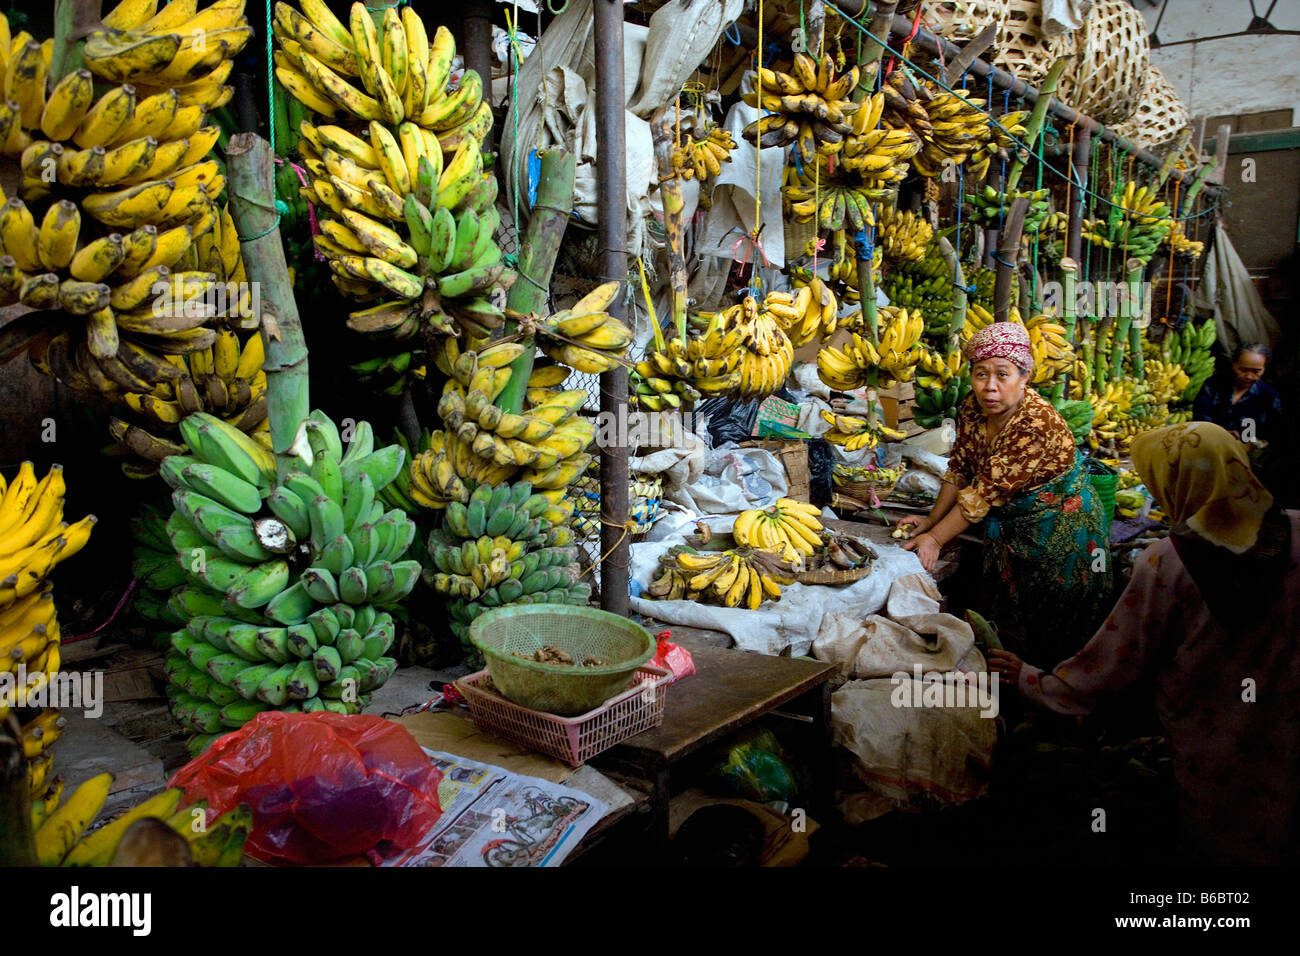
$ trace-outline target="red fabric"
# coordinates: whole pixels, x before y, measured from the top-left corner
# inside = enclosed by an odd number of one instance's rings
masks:
[[[1011,322],[995,322],[976,332],[969,341],[967,351],[969,359],[972,363],[991,358],[1005,358],[1011,361],[1022,370],[1032,369],[1034,364],[1032,350],[1028,334],[1023,325]]]
[[[253,830],[245,847],[248,855],[265,862],[311,865],[365,853],[386,841],[400,848],[413,846],[428,833],[441,814],[437,791],[442,776],[405,727],[373,715],[344,715],[325,712],[293,714],[267,710],[238,730],[214,742],[209,749],[175,773],[168,786],[184,787],[187,803],[206,798],[211,817],[247,802],[253,810]]]

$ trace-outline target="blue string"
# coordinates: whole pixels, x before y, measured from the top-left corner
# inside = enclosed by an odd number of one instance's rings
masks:
[[[741,46],[742,38],[736,21],[733,21],[724,31],[724,35],[729,42],[734,46]],[[735,38],[732,37],[731,32],[734,28],[735,34]]]
[[[874,257],[874,226],[871,226],[869,235],[867,227],[858,232],[854,237],[855,250],[858,258],[862,260],[871,261]]]

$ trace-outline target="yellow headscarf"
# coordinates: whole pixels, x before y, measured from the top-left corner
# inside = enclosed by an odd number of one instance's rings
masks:
[[[1255,545],[1262,520],[1275,500],[1253,474],[1242,444],[1220,426],[1206,422],[1193,422],[1150,431],[1134,440],[1131,451],[1134,464],[1146,487],[1158,501],[1176,531],[1190,531],[1205,540],[1239,554]]]

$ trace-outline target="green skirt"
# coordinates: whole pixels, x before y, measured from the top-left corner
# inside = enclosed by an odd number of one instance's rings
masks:
[[[1095,633],[1113,604],[1111,558],[1102,504],[1084,470],[1080,454],[1067,472],[1042,486],[1016,494],[1005,506],[991,508],[984,522],[986,541],[983,569],[987,603],[1005,646],[1029,662],[1048,669],[1074,655]]]

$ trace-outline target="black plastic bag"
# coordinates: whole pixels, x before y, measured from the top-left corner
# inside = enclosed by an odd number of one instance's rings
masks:
[[[831,504],[833,494],[833,475],[834,457],[830,443],[823,438],[808,440],[808,454],[810,478],[810,502],[815,505],[824,506]]]
[[[729,442],[741,443],[755,439],[754,431],[759,409],[763,399],[739,401],[723,397],[708,399],[700,403],[696,409],[696,414],[707,419],[707,428],[713,448]],[[773,394],[784,401],[794,402],[796,397],[783,387]]]

